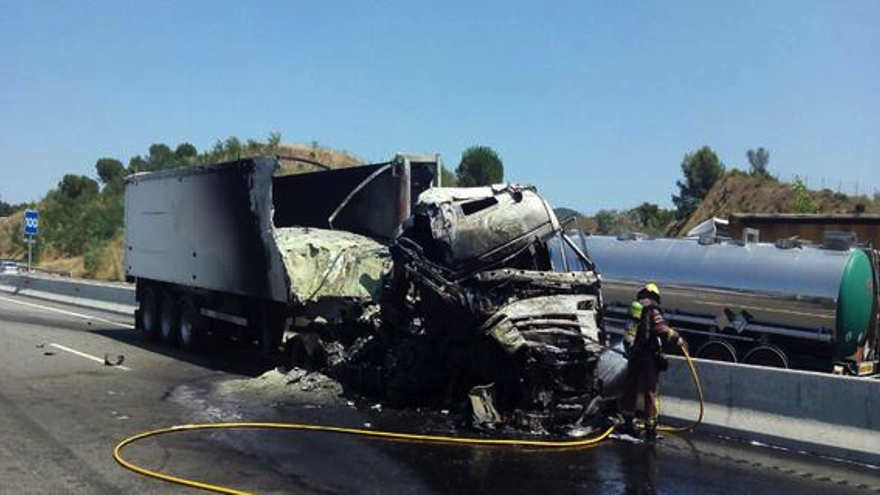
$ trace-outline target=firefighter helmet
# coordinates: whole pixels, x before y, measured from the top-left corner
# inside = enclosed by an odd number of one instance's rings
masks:
[[[638,297],[641,298],[646,297],[650,297],[658,301],[660,300],[660,292],[658,287],[655,283],[651,282],[646,284],[639,292]]]

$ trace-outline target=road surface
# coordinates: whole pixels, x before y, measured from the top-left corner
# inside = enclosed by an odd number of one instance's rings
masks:
[[[140,341],[131,328],[131,317],[0,293],[0,493],[199,493],[141,477],[114,464],[110,451],[119,440],[137,432],[169,425],[214,420],[291,421],[431,432],[448,428],[440,415],[354,406],[345,403],[315,404],[293,401],[240,400],[218,392],[218,384],[257,376],[272,366],[252,351],[226,347],[199,356]],[[192,433],[146,441],[127,450],[128,457],[153,469],[258,493],[673,493],[677,494],[880,493],[880,470],[727,440],[699,433],[665,439],[655,447],[615,440],[587,449],[556,451],[428,445],[370,440],[313,433],[245,432]],[[105,366],[104,357],[125,356],[121,366]]]

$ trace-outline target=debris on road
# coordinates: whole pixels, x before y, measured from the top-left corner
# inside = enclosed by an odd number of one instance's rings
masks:
[[[118,355],[111,355],[105,352],[104,359],[104,366],[121,366],[124,362],[125,356],[120,354]]]

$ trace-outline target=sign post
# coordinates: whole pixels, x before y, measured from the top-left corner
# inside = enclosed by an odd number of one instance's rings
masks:
[[[25,240],[28,245],[28,264],[27,269],[29,274],[33,271],[32,264],[32,254],[33,248],[39,227],[39,213],[35,210],[26,210],[24,213],[24,230]]]

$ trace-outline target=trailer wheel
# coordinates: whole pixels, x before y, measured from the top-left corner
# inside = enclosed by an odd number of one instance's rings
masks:
[[[732,344],[726,341],[720,340],[712,340],[702,345],[697,351],[695,355],[699,358],[718,361],[735,363],[737,362],[736,351]]]
[[[789,360],[783,351],[777,347],[772,345],[760,345],[748,351],[742,360],[746,364],[787,369],[789,368]]]
[[[184,298],[181,304],[179,319],[179,329],[180,343],[182,348],[189,351],[198,351],[203,347],[204,341],[204,331],[198,310],[191,298]]]
[[[179,341],[179,309],[173,294],[168,293],[163,296],[161,307],[161,319],[160,328],[162,341],[168,345],[176,345]]]
[[[158,339],[159,333],[158,329],[159,323],[159,305],[155,290],[150,288],[144,290],[140,303],[140,311],[139,309],[140,321],[138,327],[141,335],[144,339],[153,341]]]

